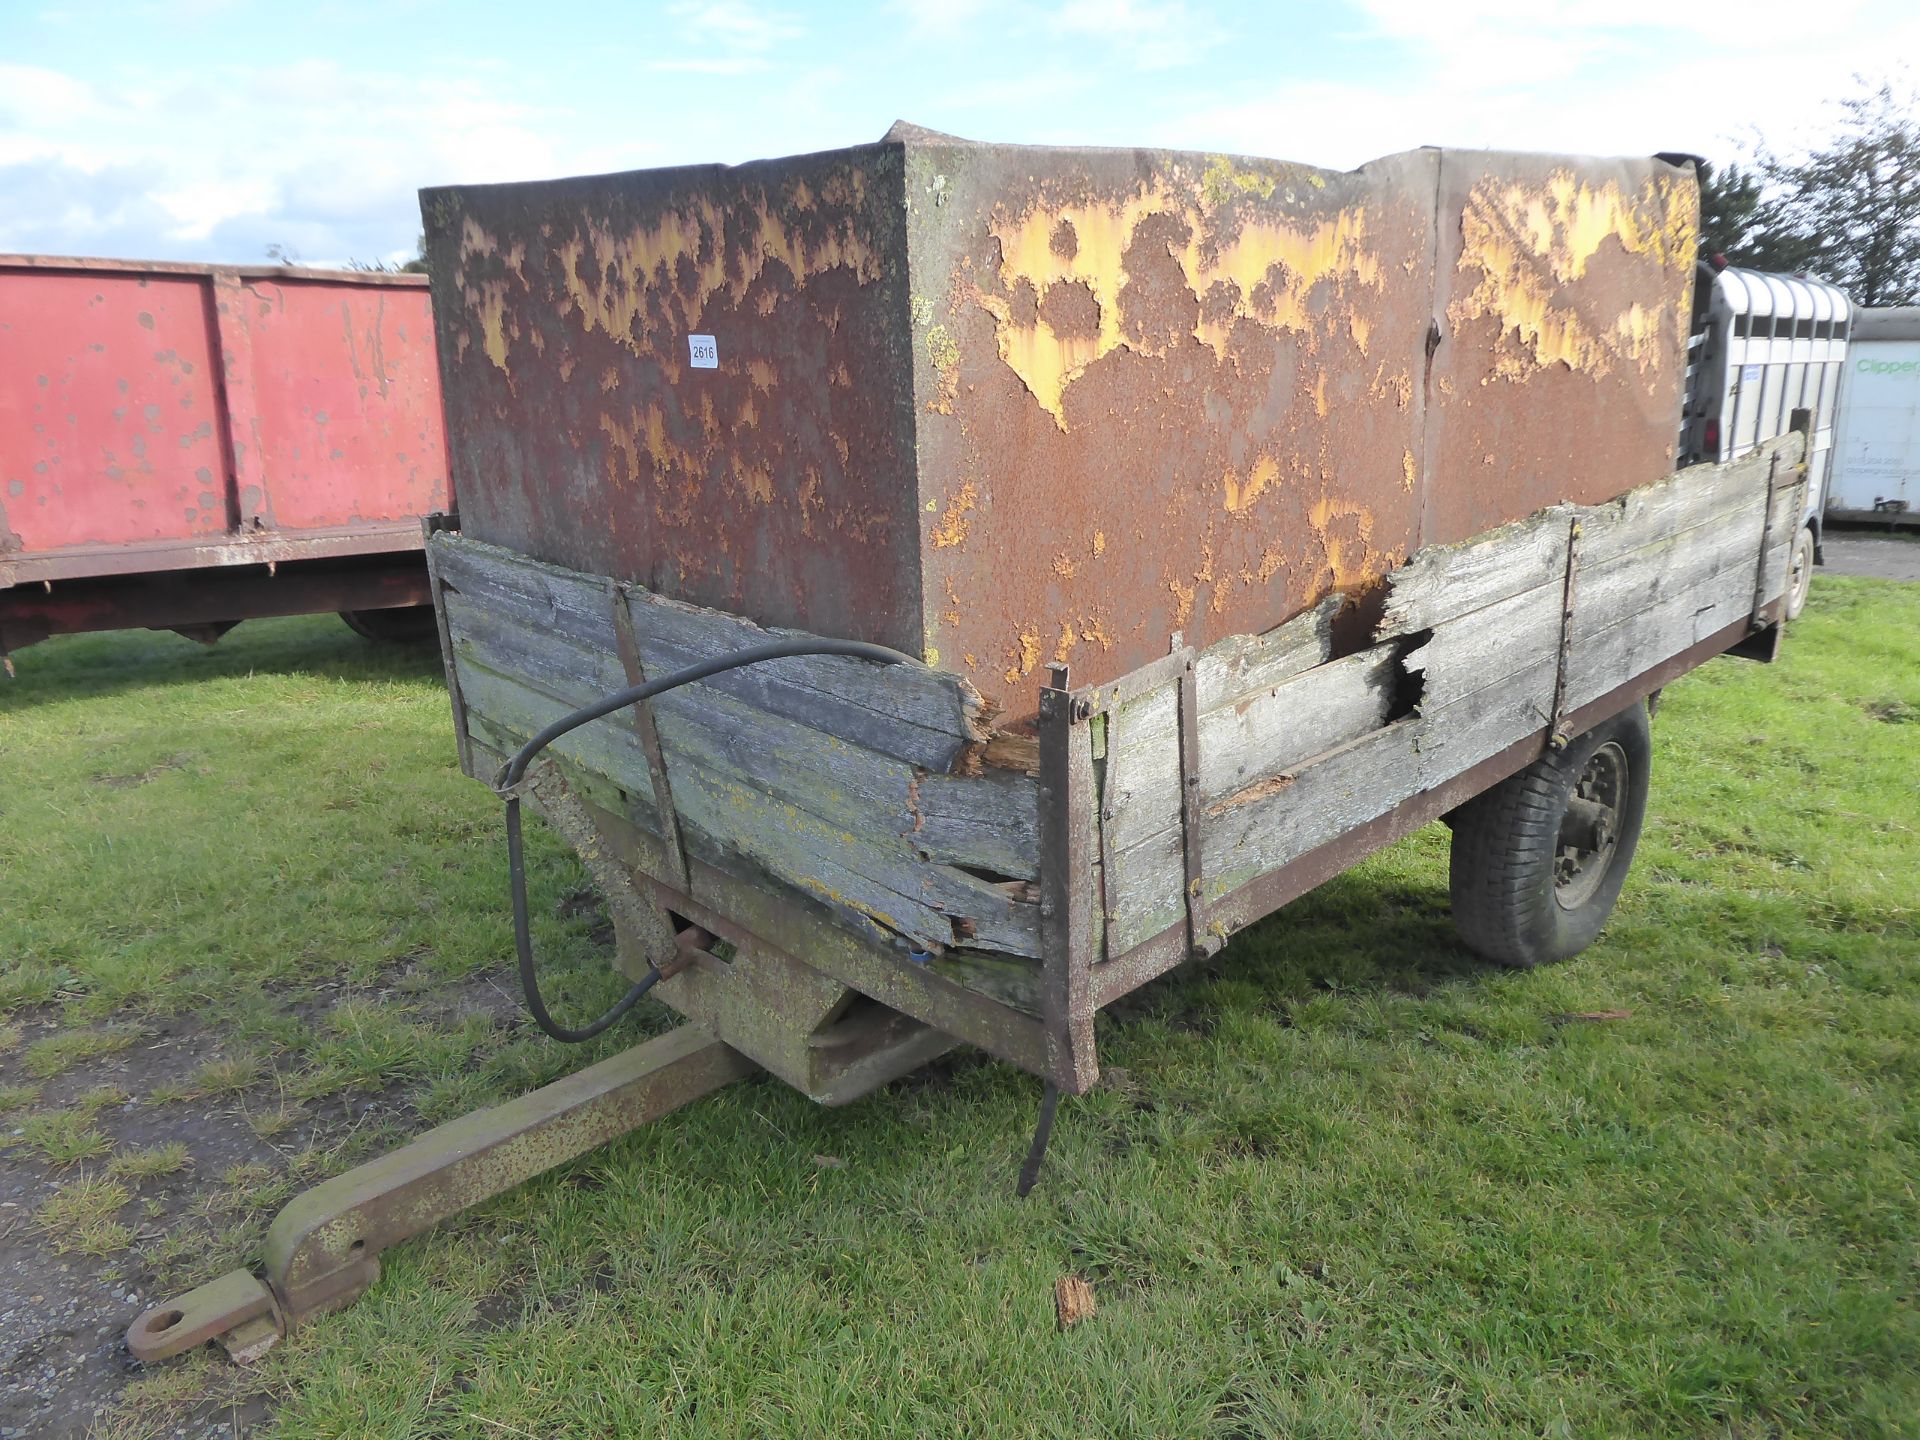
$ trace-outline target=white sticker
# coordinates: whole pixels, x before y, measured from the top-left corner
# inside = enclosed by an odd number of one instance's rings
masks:
[[[693,368],[715,369],[718,365],[717,346],[714,336],[693,334],[688,337],[690,356],[690,363]]]
[[[1758,364],[1748,364],[1743,366],[1741,378],[1742,383],[1759,383],[1762,378],[1762,366]]]

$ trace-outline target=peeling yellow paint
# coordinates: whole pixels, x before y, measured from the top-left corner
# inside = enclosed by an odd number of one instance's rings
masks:
[[[1177,603],[1174,624],[1175,628],[1184,627],[1191,616],[1196,595],[1196,587],[1175,579],[1167,582],[1168,591],[1174,595]]]
[[[1309,508],[1309,523],[1324,553],[1334,589],[1346,589],[1373,578],[1381,569],[1371,545],[1373,518],[1371,511],[1356,501],[1326,495]],[[1334,533],[1335,522],[1349,518],[1355,521],[1358,538],[1355,544]]]
[[[1415,488],[1417,473],[1416,461],[1411,449],[1407,447],[1403,454],[1403,488],[1410,493]]]
[[[736,461],[733,468],[735,477],[752,501],[762,505],[771,504],[773,497],[773,481],[770,467],[764,464],[752,465]]]
[[[1061,553],[1055,557],[1051,563],[1051,568],[1054,574],[1065,579],[1070,579],[1078,573],[1078,564],[1067,553]]]
[[[1104,554],[1106,547],[1106,538],[1103,531],[1096,531],[1091,542],[1092,555],[1098,557]]]
[[[1474,187],[1463,212],[1460,272],[1480,272],[1478,284],[1448,307],[1455,328],[1477,318],[1492,318],[1519,343],[1517,353],[1503,349],[1487,379],[1516,379],[1556,364],[1597,377],[1625,364],[1644,371],[1660,354],[1677,300],[1659,300],[1650,309],[1637,299],[1612,320],[1579,312],[1564,299],[1608,241],[1665,269],[1678,281],[1691,272],[1698,243],[1691,182],[1677,185],[1671,177],[1653,177],[1630,195],[1615,181],[1590,186],[1563,169],[1539,186],[1488,180]]]
[[[1033,209],[1016,218],[996,217],[990,227],[1001,248],[1000,278],[1005,294],[978,293],[974,299],[994,319],[1000,356],[1064,431],[1064,392],[1092,363],[1124,345],[1140,348],[1139,340],[1127,341],[1121,296],[1128,281],[1123,260],[1141,223],[1154,216],[1173,216],[1186,227],[1186,241],[1170,248],[1195,296],[1218,294],[1225,306],[1197,322],[1191,333],[1226,360],[1232,325],[1243,319],[1272,329],[1309,330],[1306,296],[1316,285],[1329,281],[1339,290],[1381,287],[1380,261],[1367,244],[1366,210],[1358,206],[1304,227],[1277,220],[1248,219],[1228,238],[1203,233],[1203,215],[1191,196],[1155,181],[1119,204],[1100,202]],[[1062,335],[1036,314],[1031,323],[1016,322],[1010,298],[1025,282],[1041,303],[1056,283],[1084,284],[1095,302],[1099,325],[1094,335]],[[1075,240],[1066,255],[1052,243],[1065,227]]]
[[[597,329],[638,353],[674,347],[655,342],[656,315],[648,315],[649,301],[664,290],[678,299],[676,323],[695,321],[711,298],[723,292],[737,304],[771,264],[780,263],[801,283],[834,268],[850,270],[862,286],[880,278],[883,263],[848,215],[804,238],[778,215],[779,204],[728,202],[696,194],[656,222],[619,233],[593,224],[558,247],[567,300],[589,330]],[[829,191],[856,198],[865,188],[864,174],[856,171],[823,184],[820,198],[838,204]]]
[[[1030,627],[1021,630],[1016,638],[1017,656],[1015,664],[1004,673],[1004,680],[1011,685],[1032,672],[1039,662],[1040,653],[1040,639],[1038,631]]]
[[[960,546],[968,536],[970,523],[965,517],[974,510],[978,492],[974,482],[968,480],[950,501],[938,527],[933,532],[931,542],[934,548],[948,548]]]
[[[1243,513],[1279,476],[1279,462],[1271,456],[1263,455],[1257,458],[1243,483],[1230,471],[1223,476],[1225,495],[1225,509],[1231,513]]]

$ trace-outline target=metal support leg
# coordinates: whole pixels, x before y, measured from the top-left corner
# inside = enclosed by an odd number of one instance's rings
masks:
[[[265,1279],[237,1270],[142,1314],[128,1330],[128,1347],[141,1362],[156,1362],[217,1338],[241,1362],[255,1359],[304,1318],[349,1304],[379,1277],[379,1252],[750,1073],[759,1067],[701,1027],[689,1024],[501,1106],[449,1121],[393,1153],[362,1165],[292,1199],[276,1218],[265,1240]]]

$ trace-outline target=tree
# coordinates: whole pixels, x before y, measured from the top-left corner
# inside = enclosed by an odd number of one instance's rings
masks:
[[[1745,170],[1733,163],[1721,168],[1703,161],[1698,166],[1701,214],[1699,252],[1703,259],[1722,259],[1727,263],[1768,271],[1795,271],[1805,267],[1810,258],[1805,240],[1782,227],[1778,216],[1766,201],[1759,176],[1750,168]]]
[[[1841,118],[1832,141],[1793,161],[1760,145],[1754,161],[1770,192],[1757,211],[1763,226],[1804,251],[1800,267],[1816,270],[1842,288],[1861,306],[1883,306],[1920,301],[1920,92],[1896,90],[1890,81],[1874,87],[1862,79],[1863,92],[1840,102]]]

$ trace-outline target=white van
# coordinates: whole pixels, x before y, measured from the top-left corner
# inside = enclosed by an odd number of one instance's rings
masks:
[[[1834,520],[1892,524],[1920,523],[1920,306],[1863,309],[1857,312],[1840,407],[1835,465],[1826,514]]]
[[[1854,309],[1843,292],[1820,281],[1701,263],[1696,282],[1677,464],[1724,463],[1789,430],[1794,410],[1807,409],[1812,417],[1807,506],[1793,556],[1793,574],[1785,602],[1788,619],[1802,611],[1818,554],[1834,436],[1835,415]]]

